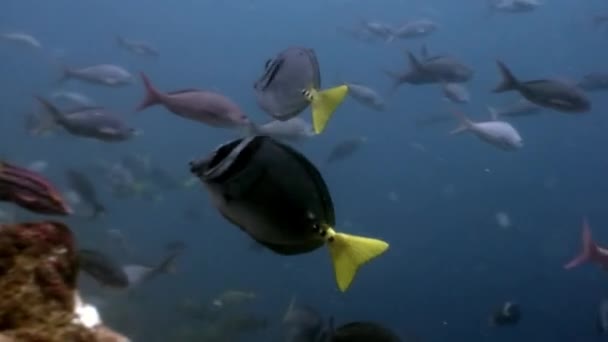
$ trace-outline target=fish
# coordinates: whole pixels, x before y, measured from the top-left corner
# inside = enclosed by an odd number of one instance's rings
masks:
[[[42,45],[38,39],[29,34],[21,32],[7,32],[5,33],[0,33],[0,40],[2,40],[13,43],[19,45],[33,48],[38,49],[42,48]]]
[[[323,335],[321,341],[330,342],[402,342],[401,338],[384,326],[376,322],[362,321],[351,322],[334,329],[333,318],[330,321],[328,330]]]
[[[553,109],[565,113],[583,113],[591,110],[591,102],[586,95],[584,91],[574,84],[570,84],[559,80],[554,80],[546,79],[527,81],[521,81],[516,78],[509,69],[502,61],[498,60],[497,64],[502,77],[502,81],[492,92],[499,93],[510,91],[517,91],[526,99],[531,102],[540,106]]]
[[[113,87],[121,87],[129,85],[133,83],[133,78],[132,74],[121,66],[110,64],[100,64],[79,68],[74,68],[66,66],[63,66],[63,74],[60,81],[64,81],[73,79],[92,84]]]
[[[116,35],[115,37],[117,45],[121,48],[134,54],[143,56],[154,57],[159,57],[159,51],[148,43],[141,41],[137,41],[128,39],[120,35]]]
[[[349,91],[348,93],[350,97],[354,99],[361,104],[369,108],[373,109],[377,111],[384,111],[386,108],[386,104],[383,98],[373,89],[364,85],[356,83],[348,82],[343,83],[348,87]]]
[[[524,13],[531,12],[537,9],[541,4],[541,2],[537,0],[488,0],[489,8],[493,11],[497,12],[514,13]]]
[[[114,288],[127,288],[130,283],[127,275],[120,264],[104,253],[93,249],[80,249],[78,252],[79,263],[82,271],[93,278],[102,285]]]
[[[470,94],[467,88],[461,84],[455,83],[450,83],[442,82],[441,85],[442,93],[446,99],[453,103],[460,104],[470,103]]]
[[[0,201],[11,202],[21,207],[30,211],[42,214],[65,216],[73,213],[72,209],[61,195],[57,188],[41,175],[36,172],[18,166],[5,161],[0,161]]]
[[[160,263],[154,266],[150,266],[137,264],[130,264],[121,266],[129,281],[129,287],[134,287],[141,284],[141,283],[149,281],[163,274],[172,274],[176,272],[176,268],[175,265],[177,257],[181,255],[182,251],[174,251],[169,253],[162,259]]]
[[[505,116],[512,117],[517,117],[535,115],[541,112],[543,108],[540,106],[529,101],[523,98],[516,102],[503,108],[496,108],[489,105],[487,108],[490,114],[497,117]]]
[[[359,26],[364,32],[368,34],[368,35],[386,42],[393,41],[394,37],[393,27],[385,23],[380,22],[361,19],[359,22]]]
[[[386,71],[386,73],[393,81],[393,90],[401,85],[406,83],[414,85],[421,85],[445,82],[450,83],[465,83],[472,79],[474,72],[470,67],[464,64],[454,57],[443,55],[419,59],[410,52],[406,52],[409,60],[410,69],[404,72],[400,72]]]
[[[35,97],[52,117],[54,121],[72,135],[80,137],[92,138],[106,142],[120,142],[131,139],[133,137],[140,134],[142,132],[128,126],[123,120],[103,107],[89,107],[79,108],[74,111],[67,113],[61,112],[57,107],[41,97],[35,95]]]
[[[190,163],[190,171],[201,180],[210,196],[213,205],[230,222],[248,234],[251,238],[279,255],[297,255],[311,252],[323,246],[328,246],[334,267],[334,271],[338,288],[343,292],[348,289],[361,265],[382,254],[389,248],[389,244],[382,240],[339,233],[334,230],[335,216],[332,200],[326,184],[318,170],[306,157],[293,148],[266,136],[254,136],[230,141],[220,146],[208,156]]]
[[[404,39],[408,39],[426,37],[434,33],[439,29],[439,25],[433,21],[428,19],[420,19],[416,20],[410,21],[402,25],[392,31],[392,37],[397,38]]]
[[[590,227],[588,220],[584,216],[582,226],[582,245],[581,252],[574,258],[564,265],[564,269],[569,270],[588,262],[594,263],[600,266],[603,270],[608,270],[608,249],[597,245],[593,240]]]
[[[324,131],[331,117],[341,104],[348,93],[349,89],[346,85],[341,85],[325,90],[320,90],[321,84],[321,78],[319,64],[315,53],[313,49],[301,47],[290,47],[281,51],[273,58],[266,61],[263,75],[254,84],[254,90],[258,106],[265,112],[276,120],[286,121],[298,115],[311,105],[312,109],[312,120],[315,133],[319,134]]]
[[[589,92],[594,91],[603,91],[608,90],[608,72],[594,72],[584,75],[583,77],[577,84],[580,88],[584,90]]]
[[[470,120],[461,112],[455,112],[454,114],[459,118],[462,123],[460,127],[452,131],[451,134],[457,134],[468,131],[472,133],[481,140],[506,151],[512,151],[517,150],[523,147],[523,140],[517,130],[512,125],[507,122],[498,120],[496,116],[493,116],[491,121],[481,122],[474,122]]]
[[[228,128],[248,126],[250,122],[246,114],[242,111],[240,107],[229,98],[219,93],[196,89],[185,89],[167,93],[163,93],[156,88],[146,74],[142,73],[140,75],[144,84],[146,93],[144,98],[135,111],[141,111],[155,105],[162,105],[171,112],[181,117],[206,124],[213,127]]]
[[[300,117],[295,117],[285,121],[275,120],[262,125],[253,124],[249,127],[248,134],[255,135],[266,135],[278,140],[291,141],[299,141],[308,139],[313,137],[316,135],[311,125]]]
[[[325,161],[327,163],[332,163],[338,161],[343,160],[349,157],[355,153],[362,146],[368,141],[368,137],[357,137],[355,138],[343,140],[335,145],[330,151]]]
[[[96,218],[100,215],[106,213],[106,209],[99,199],[94,185],[87,175],[76,170],[68,169],[66,172],[66,177],[70,186],[78,195],[82,199],[91,207],[92,211],[90,218]]]
[[[596,324],[597,332],[601,335],[603,335],[608,334],[608,300],[606,299],[602,299],[598,307],[597,315],[596,320]]]
[[[490,326],[510,326],[517,325],[521,319],[521,309],[519,305],[513,302],[509,301],[503,304],[500,308],[496,310],[490,318]]]
[[[306,305],[296,304],[295,296],[291,301],[288,308],[283,317],[282,323],[286,330],[286,342],[309,342],[318,341],[323,331],[324,323],[322,316],[318,311],[311,307]]]

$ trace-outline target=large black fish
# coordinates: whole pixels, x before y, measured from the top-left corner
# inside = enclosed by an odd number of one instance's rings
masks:
[[[191,162],[191,172],[200,178],[209,192],[213,203],[226,219],[239,227],[250,235],[256,241],[279,254],[288,255],[307,253],[327,244],[333,261],[336,278],[340,290],[345,291],[352,281],[358,268],[364,263],[381,254],[389,247],[384,241],[338,233],[334,230],[335,221],[333,203],[327,187],[318,170],[298,151],[269,137],[261,136],[254,136],[244,139],[238,139],[220,146],[208,157],[198,161]]]
[[[92,211],[91,218],[95,218],[102,214],[106,212],[106,209],[99,199],[95,187],[89,178],[84,173],[74,170],[66,170],[66,176],[70,187],[91,207]]]
[[[119,142],[127,140],[138,134],[137,130],[128,126],[125,122],[118,117],[102,107],[90,107],[80,108],[68,113],[64,113],[48,101],[39,97],[35,98],[42,104],[58,125],[62,127],[69,133],[76,136],[92,138],[108,142]]]
[[[285,121],[298,115],[310,105],[312,105],[313,126],[317,134],[322,132],[336,109],[343,101],[348,92],[348,87],[343,85],[320,91],[321,83],[319,64],[313,49],[301,47],[290,47],[280,52],[276,57],[266,61],[264,73],[254,84],[254,89],[259,107],[269,115],[278,120]]]
[[[454,57],[446,55],[441,55],[429,57],[428,52],[425,47],[423,50],[422,59],[419,59],[409,52],[407,54],[410,66],[409,70],[401,72],[386,71],[386,74],[393,79],[393,90],[405,83],[415,85],[420,85],[447,82],[448,83],[460,83],[467,82],[472,79],[474,72],[470,67],[464,64]]]
[[[330,322],[330,326],[328,332],[325,333],[321,340],[324,342],[399,342],[402,340],[396,334],[387,328],[375,322],[352,322],[341,326],[336,329],[333,328],[333,318]],[[413,342],[414,338],[411,339]]]
[[[540,106],[554,109],[561,112],[572,113],[579,113],[591,111],[591,103],[583,90],[576,85],[558,80],[545,79],[528,81],[521,81],[517,79],[503,62],[497,61],[498,68],[502,76],[502,81],[494,90],[495,93],[499,93],[514,90],[518,92],[526,99],[531,102]]]

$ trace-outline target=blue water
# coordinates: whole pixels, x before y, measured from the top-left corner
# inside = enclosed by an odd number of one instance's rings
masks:
[[[600,300],[606,296],[606,274],[590,264],[567,272],[561,266],[580,250],[580,217],[588,215],[596,242],[608,241],[608,211],[606,94],[599,92],[590,94],[594,110],[584,115],[567,115],[548,110],[541,115],[512,121],[524,138],[526,147],[514,153],[502,152],[469,136],[448,136],[455,122],[420,128],[413,121],[423,115],[449,113],[454,106],[441,99],[437,86],[403,86],[388,99],[389,110],[376,113],[349,100],[339,109],[323,135],[295,147],[319,165],[334,143],[363,134],[370,141],[350,159],[321,169],[333,195],[338,223],[347,232],[380,237],[391,243],[390,251],[363,268],[350,290],[342,295],[336,288],[327,250],[289,258],[250,249],[250,239],[223,219],[211,206],[203,187],[165,194],[162,203],[114,199],[103,182],[98,187],[110,215],[96,222],[75,218],[66,219],[84,246],[96,246],[109,228],[122,230],[143,260],[157,260],[166,240],[185,239],[190,248],[179,261],[177,274],[159,278],[127,294],[104,291],[83,279],[93,296],[104,299],[100,308],[107,323],[139,341],[179,341],[175,331],[200,327],[201,323],[177,310],[183,300],[207,301],[226,289],[241,289],[258,293],[251,310],[271,320],[269,329],[243,337],[243,341],[278,341],[281,316],[293,295],[341,323],[357,320],[379,321],[405,337],[411,331],[426,341],[598,341],[593,320]],[[557,77],[576,80],[586,72],[608,70],[607,33],[592,28],[590,15],[608,10],[602,1],[547,0],[536,12],[520,15],[487,15],[484,1],[379,1],[315,0],[299,2],[268,0],[244,1],[56,1],[6,0],[0,6],[0,30],[29,32],[43,43],[42,52],[0,44],[0,100],[0,154],[23,165],[37,159],[51,163],[44,175],[65,188],[64,168],[83,166],[98,159],[112,160],[129,153],[146,153],[176,177],[188,177],[188,161],[209,154],[216,146],[237,136],[233,131],[212,128],[172,115],[159,106],[136,114],[132,113],[144,94],[140,82],[125,88],[112,89],[71,82],[65,87],[88,94],[104,105],[123,113],[130,124],[144,131],[144,135],[125,143],[107,144],[65,136],[32,139],[23,132],[23,114],[34,106],[31,95],[52,93],[60,74],[50,55],[62,53],[62,60],[78,66],[113,62],[134,72],[145,71],[161,90],[195,87],[214,89],[232,98],[258,123],[270,120],[256,105],[252,86],[267,59],[291,44],[313,47],[320,61],[324,87],[343,79],[365,83],[387,94],[390,80],[381,71],[407,68],[403,48],[417,51],[424,41],[432,52],[453,54],[476,70],[469,87],[473,102],[460,108],[474,119],[487,118],[486,105],[500,106],[518,98],[513,94],[491,94],[500,79],[494,62],[499,57],[522,79]],[[440,23],[441,28],[429,38],[399,41],[389,45],[361,43],[339,33],[336,27],[353,25],[361,18],[397,23],[426,16]],[[517,327],[489,327],[488,316],[507,299],[521,303],[524,317]],[[115,33],[150,42],[162,53],[157,60],[133,56],[115,46]],[[188,207],[198,208],[203,218],[197,222],[186,221],[181,213]],[[495,213],[507,212],[513,224],[507,230],[496,225]],[[388,200],[390,191],[400,195],[397,201]],[[413,148],[412,143],[423,145],[424,150]]]

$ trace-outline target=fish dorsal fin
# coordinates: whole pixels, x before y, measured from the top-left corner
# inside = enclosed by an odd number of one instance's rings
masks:
[[[420,62],[411,52],[407,51],[407,56],[411,67],[416,70],[421,70],[423,69],[423,65]]]
[[[291,316],[293,311],[295,307],[296,300],[296,296],[292,296],[288,307],[284,315],[283,320],[284,323],[288,321],[290,316]]]
[[[168,95],[176,95],[186,93],[195,92],[199,92],[203,91],[201,89],[193,88],[187,88],[185,89],[177,90],[165,93]]]

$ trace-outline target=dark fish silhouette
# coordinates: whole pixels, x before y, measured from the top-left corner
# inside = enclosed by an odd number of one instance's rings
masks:
[[[100,214],[104,214],[106,210],[105,206],[101,203],[98,197],[95,187],[89,178],[84,173],[74,170],[67,170],[66,175],[70,187],[92,208],[92,213],[91,218],[97,218]]]

